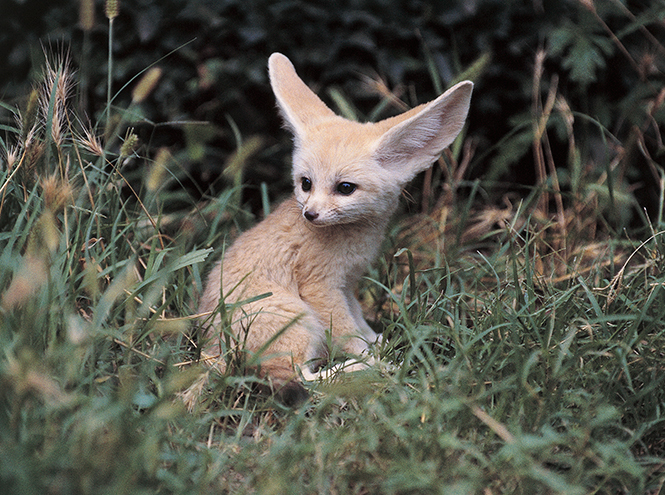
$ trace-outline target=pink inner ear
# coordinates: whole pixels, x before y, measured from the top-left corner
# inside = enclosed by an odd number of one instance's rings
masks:
[[[397,171],[405,182],[430,166],[445,148],[451,144],[463,128],[468,111],[473,84],[467,81],[459,84],[452,88],[435,100],[418,108],[416,112],[410,111],[410,116],[405,120],[392,119],[378,124],[384,126],[392,121],[397,123],[380,137],[377,149],[377,158],[384,167]]]

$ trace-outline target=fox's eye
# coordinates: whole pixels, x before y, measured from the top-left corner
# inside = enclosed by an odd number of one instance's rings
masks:
[[[312,186],[312,183],[310,179],[306,177],[303,177],[301,180],[301,186],[303,191],[306,192],[310,191]]]
[[[337,192],[343,195],[349,195],[353,193],[356,189],[356,184],[351,183],[347,182],[343,182],[337,185]]]

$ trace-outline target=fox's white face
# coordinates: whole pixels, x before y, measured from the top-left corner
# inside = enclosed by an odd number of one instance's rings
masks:
[[[370,140],[366,140],[364,125],[347,123],[342,127],[332,121],[329,125],[323,124],[308,133],[307,137],[297,144],[293,159],[293,175],[295,196],[302,210],[303,217],[314,226],[324,226],[362,222],[373,224],[382,219],[390,216],[396,207],[401,187],[379,163],[374,155]]]

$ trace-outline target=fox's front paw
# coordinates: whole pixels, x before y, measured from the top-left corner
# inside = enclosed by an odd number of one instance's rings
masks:
[[[308,369],[300,369],[303,380],[308,381],[326,381],[336,376],[340,373],[349,373],[373,369],[378,371],[382,374],[394,372],[396,368],[394,365],[377,359],[372,356],[370,356],[362,360],[354,359],[349,359],[341,363],[313,372]]]
[[[339,367],[339,371],[350,372],[361,371],[371,367],[375,365],[378,361],[372,356],[371,356],[361,361],[354,359],[350,359],[338,365]]]

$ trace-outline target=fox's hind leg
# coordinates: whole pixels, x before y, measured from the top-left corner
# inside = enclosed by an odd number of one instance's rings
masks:
[[[274,390],[282,395],[295,393],[292,388],[303,387],[297,383],[298,375],[296,368],[302,369],[305,373],[309,371],[305,363],[322,355],[325,344],[325,328],[310,306],[297,296],[279,287],[261,287],[260,293],[273,293],[269,297],[245,304],[233,312],[231,327],[239,345],[243,346],[252,355],[261,354],[256,360],[260,375],[269,379]],[[203,352],[208,355],[219,352],[219,338],[213,337],[209,346]],[[220,331],[217,324],[212,331]]]

